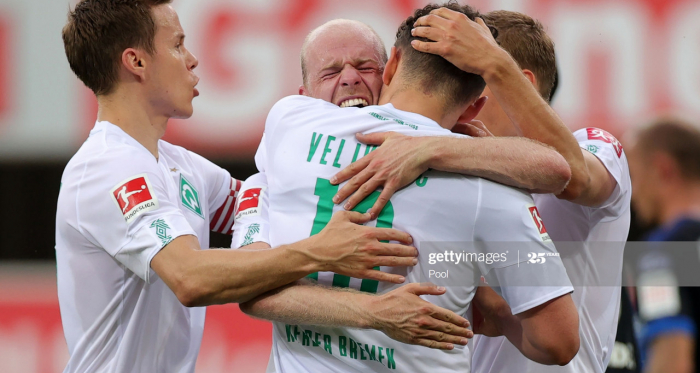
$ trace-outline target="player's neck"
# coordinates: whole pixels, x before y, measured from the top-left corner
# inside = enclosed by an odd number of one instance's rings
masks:
[[[662,202],[663,206],[660,221],[662,225],[669,224],[683,217],[692,217],[700,219],[700,184],[697,183],[691,186],[685,186],[681,189],[664,193],[668,197]]]
[[[108,95],[98,97],[98,110],[97,121],[107,121],[117,126],[147,149],[158,160],[158,140],[162,138],[167,127],[168,118],[164,116],[155,115],[153,110],[143,103],[148,103],[148,100],[137,95],[118,90]]]
[[[384,87],[379,100],[379,105],[390,103],[397,109],[418,114],[433,120],[439,124],[442,128],[451,129],[456,124],[460,113],[445,113],[443,100],[433,95],[424,93],[410,87],[404,87],[398,88],[393,84]]]

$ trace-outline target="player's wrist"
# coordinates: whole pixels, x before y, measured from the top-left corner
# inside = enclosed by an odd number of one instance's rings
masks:
[[[513,74],[520,74],[521,72],[519,66],[507,52],[501,50],[500,52],[493,55],[487,62],[481,75],[484,79],[488,86],[492,87],[509,81],[509,77]]]
[[[317,255],[313,254],[322,248],[316,235],[295,243],[280,247],[286,251],[285,257],[285,261],[296,262],[301,271],[307,274],[329,270],[330,264],[322,259]]]

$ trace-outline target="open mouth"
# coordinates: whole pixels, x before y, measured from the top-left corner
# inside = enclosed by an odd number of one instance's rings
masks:
[[[369,105],[367,101],[365,99],[359,98],[356,98],[352,99],[346,100],[340,103],[339,107],[343,108],[350,107],[356,107],[361,108]]]

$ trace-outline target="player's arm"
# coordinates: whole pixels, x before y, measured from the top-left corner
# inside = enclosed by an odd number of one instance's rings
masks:
[[[152,258],[151,267],[186,306],[198,306],[247,301],[265,292],[290,283],[312,273],[320,271],[331,271],[358,278],[368,278],[397,283],[402,283],[405,278],[371,269],[376,266],[411,266],[415,264],[416,248],[408,246],[378,242],[382,240],[391,240],[411,244],[411,239],[408,234],[391,229],[374,228],[358,225],[369,221],[369,215],[350,212],[340,212],[335,214],[326,227],[319,234],[293,244],[285,245],[266,250],[225,250],[219,249],[201,250],[196,237],[186,235],[175,238]]]
[[[331,182],[337,184],[350,179],[339,191],[333,202],[339,203],[350,196],[345,207],[351,209],[377,188],[383,187],[381,194],[371,211],[380,211],[396,191],[412,182],[424,172],[429,169],[481,177],[538,193],[554,193],[561,192],[568,182],[571,172],[565,159],[555,150],[531,140],[522,138],[505,138],[485,137],[476,139],[452,137],[414,137],[393,133],[373,133],[358,136],[359,140],[366,143],[381,146],[335,175]]]
[[[265,294],[241,305],[241,310],[247,314],[263,319],[293,324],[332,326],[380,330],[392,338],[400,342],[447,350],[452,349],[455,344],[467,345],[467,338],[473,337],[473,333],[468,329],[469,324],[467,320],[448,310],[439,307],[420,298],[419,295],[443,295],[446,289],[429,284],[409,284],[381,295],[372,295],[351,289],[330,288],[303,281],[296,284],[284,287]]]
[[[498,325],[499,334],[503,335],[528,358],[542,364],[566,365],[579,350],[579,324],[578,313],[570,295],[573,290],[565,268],[552,243],[531,197],[525,192],[487,181],[481,180],[480,200],[474,232],[474,241],[480,244],[486,252],[502,253],[509,252],[509,261],[490,264],[479,263],[479,267],[488,283],[500,289],[500,296],[487,287],[478,289],[477,296],[491,295],[490,302],[475,300],[479,310]],[[527,263],[524,255],[528,252],[533,252],[546,259],[538,263]],[[514,257],[519,249],[519,256]],[[518,260],[524,261],[518,265]]]
[[[659,336],[652,342],[648,352],[648,357],[644,372],[647,373],[690,373],[695,372],[694,361],[695,341],[693,337],[684,332],[669,333]]]
[[[527,70],[523,73],[512,57],[497,44],[488,28],[480,18],[475,23],[462,14],[441,7],[416,21],[414,35],[427,38],[432,42],[414,41],[414,48],[420,51],[440,55],[464,71],[481,75],[510,119],[525,137],[536,140],[553,147],[565,158],[571,169],[571,180],[559,197],[587,206],[598,206],[607,200],[615,190],[616,182],[604,166],[596,157],[581,150],[575,138],[547,102],[539,94],[532,83],[536,83],[534,74]]]

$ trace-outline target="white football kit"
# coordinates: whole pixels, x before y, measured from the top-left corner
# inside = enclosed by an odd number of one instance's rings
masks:
[[[573,291],[562,263],[540,222],[531,196],[525,192],[482,179],[432,171],[428,171],[408,187],[396,193],[371,225],[402,230],[411,234],[419,251],[419,264],[412,268],[381,267],[383,271],[404,274],[408,282],[430,281],[447,287],[447,295],[422,297],[468,318],[471,313],[470,304],[480,275],[500,284],[520,284],[533,285],[525,291],[515,286],[502,286],[500,292],[516,314]],[[268,117],[263,141],[256,156],[257,167],[265,173],[251,178],[244,184],[236,211],[236,230],[233,247],[262,240],[269,234],[269,245],[276,246],[298,241],[322,231],[334,212],[343,209],[331,200],[339,188],[327,180],[341,169],[375,149],[355,141],[355,133],[393,131],[416,136],[436,135],[454,136],[429,118],[395,109],[391,104],[361,108],[340,108],[324,101],[302,96],[291,96],[280,101],[273,107]],[[396,342],[379,331],[274,323],[273,340],[269,372],[311,372],[332,371],[355,372],[413,371],[420,372],[470,371],[470,346],[457,346],[453,351],[442,351]],[[400,286],[322,272],[311,276],[323,284],[338,287],[350,287],[372,293],[381,293]],[[529,264],[525,252],[518,257],[517,247],[528,248],[548,256],[547,263]],[[375,191],[355,209],[363,212],[373,205],[379,193]],[[465,252],[474,253],[467,261]],[[265,217],[265,202],[270,203]]]
[[[175,295],[150,267],[150,260],[169,242],[182,235],[195,235],[202,249],[209,247],[209,231],[229,232],[231,228],[236,194],[241,182],[231,178],[229,173],[198,155],[163,141],[158,142],[159,160],[144,147],[118,127],[108,122],[98,122],[85,142],[67,165],[63,173],[57,207],[56,242],[58,293],[63,326],[70,356],[65,372],[193,372],[202,337],[206,308],[187,308],[180,303]]]
[[[538,373],[542,372],[583,373],[601,373],[606,370],[614,345],[620,305],[620,287],[623,251],[630,224],[631,184],[627,160],[620,143],[611,134],[596,128],[584,128],[573,133],[582,149],[593,154],[600,160],[618,184],[606,202],[597,207],[586,207],[558,198],[550,194],[535,195],[534,200],[546,224],[548,232],[562,256],[575,289],[572,298],[579,312],[580,346],[579,352],[567,366],[545,366],[527,359],[504,337],[491,338],[478,335],[473,340],[473,372],[484,373],[509,372]]]

